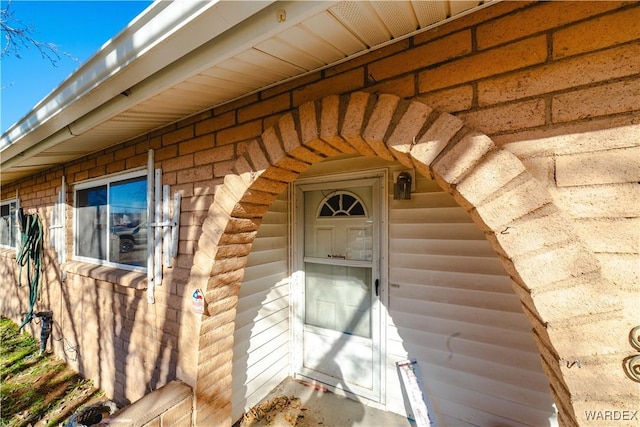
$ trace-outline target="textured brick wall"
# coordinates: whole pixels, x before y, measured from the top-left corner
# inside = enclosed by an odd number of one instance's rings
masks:
[[[632,2],[502,2],[409,39],[401,41],[335,67],[294,80],[197,115],[150,134],[2,188],[2,199],[13,197],[17,188],[26,211],[38,211],[46,222],[63,174],[68,182],[70,207],[74,182],[146,165],[147,149],[155,149],[155,166],[163,169],[163,182],[183,195],[178,265],[166,272],[155,306],[146,305],[142,277],[114,278],[110,272],[73,264],[63,284],[51,250],[47,249],[47,277],[39,307],[52,307],[64,340],[56,343],[56,351],[123,400],[134,400],[148,390],[177,376],[196,388],[198,424],[229,424],[233,318],[245,259],[267,204],[310,164],[339,153],[359,153],[393,159],[437,179],[472,214],[502,256],[531,322],[562,418],[567,425],[585,424],[584,411],[623,408],[637,396],[637,386],[621,374],[621,361],[633,352],[626,340],[635,318],[631,302],[638,297],[639,162],[640,82],[639,4]],[[3,278],[2,313],[18,319],[25,291]],[[189,296],[195,287],[205,289],[209,313],[201,320],[190,313]],[[0,269],[12,273],[12,260],[4,254]],[[67,223],[72,225],[72,209],[67,210]]]

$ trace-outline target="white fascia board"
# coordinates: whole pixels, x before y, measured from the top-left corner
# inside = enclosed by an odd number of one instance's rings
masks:
[[[224,1],[160,0],[155,2],[136,18],[118,35],[103,45],[101,49],[51,93],[36,105],[30,113],[7,130],[0,140],[0,151],[3,163],[24,152],[33,152],[30,148],[55,134],[54,139],[59,141],[66,131],[72,138],[71,129],[65,130],[70,124],[115,98],[125,96],[121,94],[183,56],[226,31],[271,4],[271,1]],[[197,19],[206,14],[207,19]]]

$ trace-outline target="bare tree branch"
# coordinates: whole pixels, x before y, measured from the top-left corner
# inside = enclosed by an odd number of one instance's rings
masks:
[[[61,50],[56,44],[48,42],[42,42],[34,38],[34,29],[32,25],[27,26],[13,16],[13,12],[10,8],[11,4],[11,0],[9,0],[5,8],[0,9],[0,32],[5,41],[0,52],[0,58],[9,55],[21,58],[20,53],[21,49],[28,49],[35,47],[40,53],[43,59],[49,60],[53,66],[57,66],[62,57],[67,57],[74,61],[78,60],[68,53]]]

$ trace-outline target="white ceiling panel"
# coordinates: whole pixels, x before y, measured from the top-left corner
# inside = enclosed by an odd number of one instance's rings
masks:
[[[329,11],[347,28],[369,47],[371,47],[386,42],[391,39],[391,34],[372,6],[368,2],[349,1],[345,2],[341,2],[330,8]]]
[[[323,12],[305,21],[302,25],[317,36],[322,38],[336,48],[346,56],[350,55],[362,50],[366,49],[366,45],[339,22],[334,16],[327,12]]]
[[[160,113],[154,113],[154,112],[137,109],[132,109],[120,114],[112,119],[115,121],[128,121],[146,123],[164,123],[175,116],[174,114]]]
[[[36,167],[40,165],[54,165],[59,163],[63,163],[74,159],[78,157],[85,156],[91,152],[75,152],[71,154],[64,154],[52,153],[44,152],[39,154],[39,155],[27,160],[23,164],[24,167],[31,166]]]
[[[394,38],[400,37],[417,30],[419,26],[418,22],[410,2],[408,1],[373,1],[371,4],[383,21]]]
[[[450,15],[456,15],[465,11],[471,9],[476,6],[481,2],[473,0],[453,0],[448,2],[449,5]]]
[[[239,93],[248,92],[255,89],[255,85],[250,85],[243,81],[229,80],[216,77],[216,78],[202,74],[192,77],[183,84],[192,84],[197,87],[202,87],[206,90],[212,88],[222,95],[226,93],[230,95]]]
[[[421,28],[423,28],[435,23],[446,19],[448,12],[448,2],[437,0],[430,0],[426,1],[422,0],[412,1],[412,6]]]
[[[344,58],[344,54],[339,50],[303,27],[299,25],[282,32],[278,37],[289,45],[294,47],[301,51],[305,51],[312,56],[318,59],[324,65],[325,65]]]
[[[305,69],[294,65],[275,56],[266,53],[260,50],[252,48],[235,56],[239,60],[252,64],[259,67],[271,70],[284,77],[291,77],[305,72]]]
[[[262,68],[258,65],[246,62],[235,57],[234,58],[230,58],[219,64],[218,67],[236,72],[237,73],[255,75],[259,77],[264,84],[268,84],[268,82],[277,81],[289,77],[287,74],[282,74],[276,70]]]
[[[251,88],[251,90],[255,90],[261,87],[263,79],[253,75],[241,73],[239,74],[233,71],[220,67],[216,67],[205,71],[201,74],[216,80],[229,81],[240,81]]]
[[[298,49],[290,45],[284,41],[278,38],[273,38],[255,45],[256,49],[277,57],[308,71],[325,66],[326,65],[322,61],[303,50]]]

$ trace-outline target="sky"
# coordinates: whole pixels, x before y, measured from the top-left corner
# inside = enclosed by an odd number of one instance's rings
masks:
[[[33,26],[32,37],[38,41],[57,44],[60,51],[68,53],[73,59],[63,55],[55,67],[48,59],[43,58],[35,47],[28,49],[22,48],[19,52],[21,59],[5,54],[0,60],[0,133],[2,134],[13,124],[28,114],[35,105],[57,87],[71,74],[95,53],[105,43],[120,32],[132,20],[152,3],[151,1],[121,0],[62,1],[58,0],[12,0],[9,5],[14,18],[26,26]],[[0,0],[3,9],[7,7],[7,0]],[[1,40],[4,48],[4,33]]]

